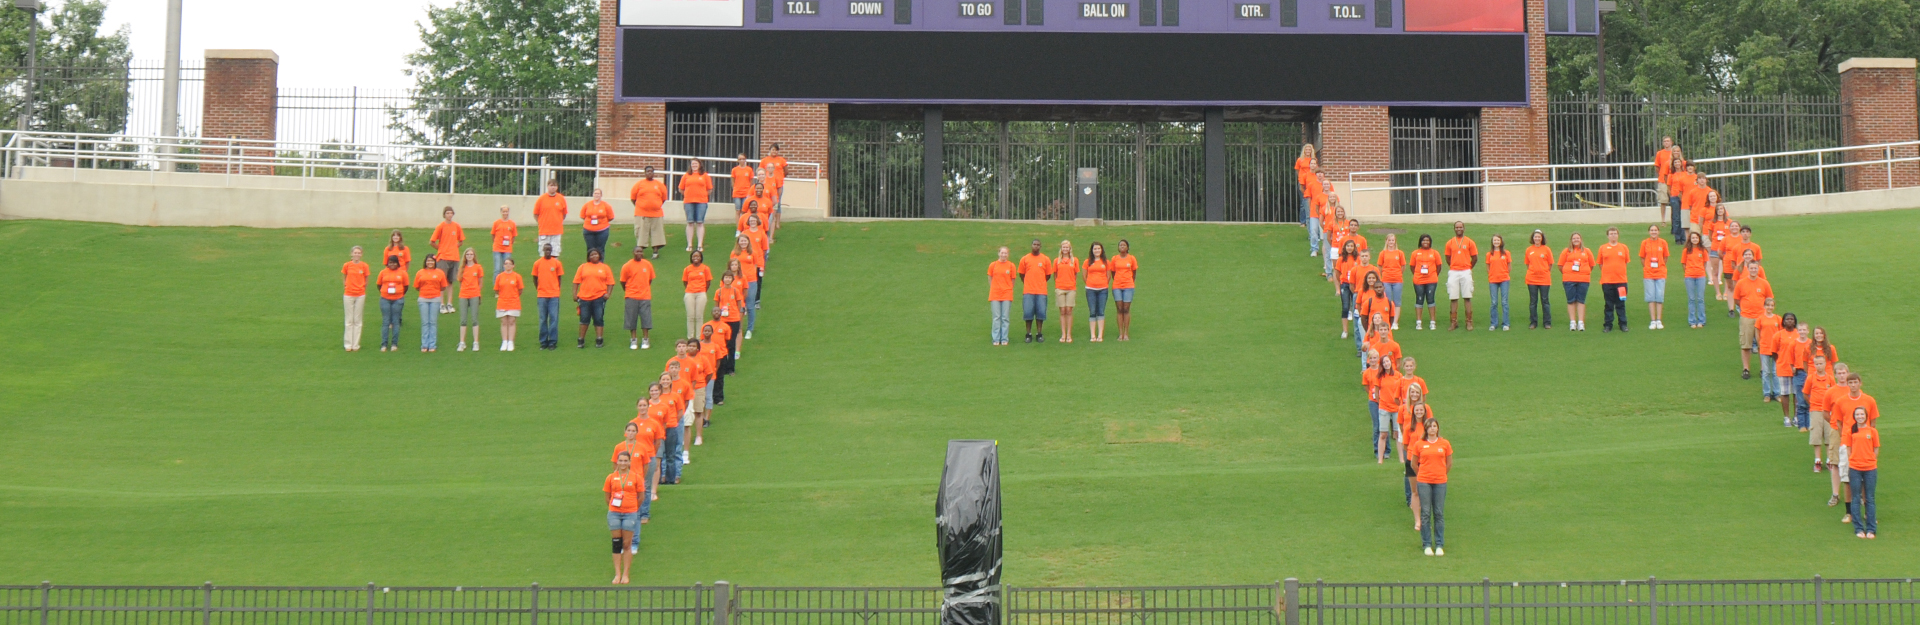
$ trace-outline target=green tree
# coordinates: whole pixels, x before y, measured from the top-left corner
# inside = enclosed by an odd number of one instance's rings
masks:
[[[43,13],[37,46],[38,77],[32,127],[47,130],[108,133],[124,132],[129,109],[128,66],[130,59],[128,26],[108,32],[101,28],[107,3],[103,0],[70,0]],[[24,110],[29,31],[29,13],[9,7],[0,7],[0,83],[18,86],[0,90],[0,109],[9,128]]]

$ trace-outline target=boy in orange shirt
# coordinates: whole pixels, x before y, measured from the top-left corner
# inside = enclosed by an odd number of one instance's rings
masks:
[[[1779,377],[1779,393],[1784,416],[1791,419],[1801,432],[1806,432],[1810,429],[1807,398],[1799,392],[1806,380],[1810,328],[1799,321],[1794,313],[1786,313],[1783,317],[1783,328],[1775,334],[1775,351],[1776,373]]]
[[[548,180],[546,193],[537,199],[534,206],[534,215],[537,225],[537,245],[543,250],[551,245],[554,256],[558,257],[562,251],[562,242],[564,230],[563,222],[569,212],[567,200],[560,193],[557,179]]]
[[[362,328],[366,289],[371,272],[369,265],[362,261],[363,253],[362,246],[353,246],[350,251],[350,260],[342,266],[341,272],[343,276],[343,301],[345,313],[345,323],[343,345],[345,351],[353,352],[358,350]]]
[[[453,208],[449,206],[443,209],[443,222],[437,226],[430,236],[429,243],[435,250],[433,257],[437,260],[436,267],[449,281],[449,286],[456,283],[459,275],[460,245],[465,240],[464,231],[453,219],[455,212]],[[450,301],[443,301],[439,313],[444,314],[455,312]]]
[[[1018,264],[1018,274],[1022,277],[1023,289],[1023,319],[1026,324],[1026,343],[1045,342],[1043,331],[1047,310],[1048,281],[1053,277],[1054,269],[1052,260],[1041,253],[1041,241],[1033,238],[1030,247],[1030,253],[1022,257]]]
[[[558,298],[561,292],[561,281],[564,274],[564,266],[557,256],[558,251],[556,245],[549,243],[542,243],[543,256],[533,264],[531,272],[536,292],[536,303],[538,315],[538,337],[540,348],[544,350],[556,350],[558,339],[557,331]]]
[[[624,327],[630,332],[630,350],[650,349],[650,332],[652,325],[651,283],[656,277],[655,269],[645,256],[645,247],[636,246],[633,251],[633,259],[625,263],[620,270],[618,280],[623,289],[624,313]]]
[[[1617,316],[1619,332],[1625,333],[1629,331],[1626,309],[1627,269],[1630,261],[1626,246],[1619,241],[1619,230],[1610,226],[1607,231],[1607,242],[1598,248],[1596,261],[1600,269],[1600,284],[1603,297],[1603,332],[1613,332]]]
[[[1739,314],[1739,331],[1738,338],[1743,371],[1741,379],[1750,379],[1749,356],[1759,345],[1759,320],[1771,306],[1773,293],[1769,281],[1759,276],[1759,265],[1756,261],[1745,264],[1745,277],[1732,285],[1730,303]]]
[[[670,193],[663,181],[656,179],[654,167],[648,166],[643,169],[643,177],[630,189],[630,199],[634,205],[635,248],[650,248],[651,258],[658,258],[659,251],[666,243],[663,206]]]
[[[1783,319],[1774,313],[1775,305],[1773,298],[1769,297],[1764,299],[1763,314],[1755,320],[1756,351],[1761,356],[1761,379],[1764,402],[1776,402],[1780,393],[1776,369],[1776,365],[1774,335],[1782,329]]]

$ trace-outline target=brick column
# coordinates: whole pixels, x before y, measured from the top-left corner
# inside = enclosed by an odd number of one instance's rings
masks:
[[[597,75],[596,149],[602,151],[661,153],[666,151],[665,139],[666,123],[665,104],[656,102],[615,104],[619,78],[616,71],[619,1],[615,0],[600,0]],[[635,169],[649,165],[663,167],[661,159],[643,158],[609,158],[602,161],[605,166]],[[606,172],[601,176],[625,179],[638,178],[637,174],[626,172]],[[609,196],[625,198],[626,189],[607,189]]]
[[[210,49],[205,51],[202,140],[236,139],[268,142],[256,148],[247,147],[230,151],[225,148],[206,148],[201,151],[210,159],[240,158],[263,159],[274,155],[270,145],[276,136],[278,55],[270,50],[230,50]],[[229,166],[223,163],[206,163],[199,168],[203,172],[272,175],[272,168],[265,164]]]
[[[828,105],[807,103],[763,103],[761,111],[760,156],[766,156],[776,142],[781,145],[782,155],[790,161],[817,163],[823,167],[827,164],[830,142],[830,129]],[[825,171],[814,172],[812,168],[795,166],[790,168],[788,176],[801,178],[826,177]]]
[[[1386,215],[1390,210],[1390,193],[1383,191],[1357,193],[1348,187],[1348,172],[1389,170],[1391,143],[1388,106],[1340,106],[1332,105],[1322,107],[1318,153],[1324,175],[1334,183],[1335,190],[1348,214],[1352,217]],[[1387,186],[1387,181],[1383,178],[1356,180],[1360,188]]]
[[[1526,0],[1527,105],[1523,107],[1485,107],[1481,108],[1480,153],[1481,165],[1489,167],[1504,166],[1543,165],[1548,163],[1546,49],[1545,0]],[[1545,170],[1523,170],[1508,172],[1489,172],[1489,181],[1509,182],[1518,181],[1546,181],[1547,177]],[[1489,203],[1485,210],[1518,209],[1514,207],[1495,207]]]
[[[1843,144],[1848,146],[1920,140],[1920,118],[1916,118],[1916,58],[1854,58],[1840,63]],[[1909,162],[1888,167],[1883,164],[1845,168],[1844,188],[1849,191],[1920,186],[1920,164]],[[1853,151],[1846,155],[1848,162],[1882,159],[1887,154],[1883,149]],[[1893,150],[1894,157],[1915,157],[1915,146],[1906,146]]]

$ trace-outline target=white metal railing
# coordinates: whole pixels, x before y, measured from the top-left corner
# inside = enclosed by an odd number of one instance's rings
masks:
[[[145,136],[59,132],[29,132],[0,130],[0,176],[17,177],[23,167],[71,168],[77,180],[81,169],[141,170],[156,178],[169,166],[225,175],[231,185],[234,176],[266,175],[301,178],[303,188],[310,179],[365,179],[381,181],[383,189],[457,193],[462,173],[501,172],[519,173],[521,195],[539,195],[555,172],[587,172],[597,177],[637,177],[645,171],[633,162],[660,162],[654,170],[672,185],[684,171],[667,168],[672,163],[699,160],[713,176],[726,176],[734,160],[726,158],[658,153],[528,149],[388,144],[344,146],[328,143],[235,139]],[[790,161],[788,180],[819,182],[825,174],[821,163]],[[435,188],[390,188],[402,174],[412,187],[430,184]],[[819,183],[814,185],[814,206],[821,206]],[[747,159],[756,167],[761,159]]]
[[[1553,198],[1609,192],[1622,200],[1618,208],[1627,207],[1626,197],[1645,197],[1653,200],[1640,206],[1654,206],[1665,198],[1657,198],[1651,162],[1637,162],[1365,171],[1346,174],[1351,194],[1414,190],[1416,212],[1427,213],[1424,191],[1448,189],[1485,189],[1499,187],[1550,184]],[[1895,188],[1895,165],[1903,163],[1920,163],[1920,141],[1897,142],[1696,159],[1691,161],[1711,180],[1744,181],[1745,200],[1828,193],[1846,190],[1827,181],[1828,174],[1849,168],[1878,169],[1884,174],[1884,183],[1871,188]],[[1811,173],[1811,186],[1803,191],[1790,184],[1784,193],[1761,193],[1762,177]],[[1863,152],[1873,154],[1872,158],[1848,159]],[[1723,199],[1734,201],[1742,198],[1727,197],[1723,190]],[[1609,207],[1588,201],[1588,205]]]

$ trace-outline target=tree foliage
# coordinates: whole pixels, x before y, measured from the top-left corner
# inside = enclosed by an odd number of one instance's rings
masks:
[[[1920,8],[1911,0],[1619,0],[1618,10],[1605,16],[1606,76],[1608,92],[1745,95],[1822,95],[1838,92],[1837,64],[1853,57],[1913,57],[1920,54]],[[1558,94],[1594,94],[1597,89],[1595,42],[1591,37],[1556,37],[1549,40],[1548,87]]]
[[[129,110],[128,67],[131,56],[129,48],[130,35],[127,25],[110,32],[101,30],[106,8],[105,0],[69,0],[42,13],[37,45],[38,77],[32,127],[45,130],[111,133],[124,131]],[[24,109],[27,71],[30,13],[9,7],[0,7],[0,81],[9,87],[0,91],[0,108],[6,125],[11,126]]]

